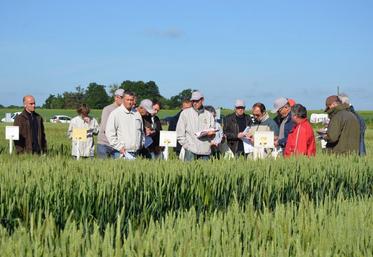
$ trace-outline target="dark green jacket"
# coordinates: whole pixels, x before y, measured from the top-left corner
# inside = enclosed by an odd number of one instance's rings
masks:
[[[360,128],[359,121],[353,113],[349,111],[349,106],[345,104],[342,104],[338,106],[327,111],[329,115],[330,121],[328,127],[327,135],[326,139],[327,143],[327,149],[333,153],[342,154],[355,153],[359,153],[360,133]]]

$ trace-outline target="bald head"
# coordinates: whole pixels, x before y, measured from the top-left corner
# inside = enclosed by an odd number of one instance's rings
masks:
[[[30,95],[27,95],[23,97],[23,102],[25,110],[30,113],[35,111],[35,101],[34,97]]]

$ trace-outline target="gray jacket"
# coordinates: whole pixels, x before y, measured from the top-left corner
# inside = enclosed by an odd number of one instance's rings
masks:
[[[210,145],[211,139],[206,136],[199,138],[196,135],[197,132],[208,129],[214,128],[215,121],[213,115],[209,112],[204,109],[197,111],[193,108],[189,108],[181,112],[177,125],[176,129],[178,142],[182,145],[184,149],[188,150],[195,154],[202,155],[211,155],[211,149]]]
[[[101,120],[100,124],[99,133],[97,138],[98,142],[98,144],[105,145],[109,146],[110,145],[108,140],[105,134],[106,127],[108,116],[109,118],[110,113],[118,107],[115,103],[113,103],[103,108],[101,116]]]
[[[141,115],[137,112],[129,111],[122,105],[113,111],[112,111],[107,121],[106,129],[105,133],[111,147],[119,151],[123,146],[126,151],[132,152],[136,152],[142,147],[144,142],[144,138],[143,123]]]

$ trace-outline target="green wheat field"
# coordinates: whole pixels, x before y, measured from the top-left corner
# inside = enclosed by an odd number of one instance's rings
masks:
[[[8,142],[4,139],[5,123],[0,123],[0,256],[210,256],[360,256],[373,256],[373,112],[361,112],[368,123],[366,138],[368,156],[362,158],[355,156],[340,157],[327,155],[318,149],[317,157],[254,161],[245,159],[198,161],[182,164],[173,154],[170,161],[74,160],[70,157],[71,143],[66,135],[67,125],[45,122],[49,152],[44,156],[9,156]],[[73,110],[40,110],[46,121],[54,114],[76,115]],[[173,115],[177,111],[162,111],[161,118]],[[91,114],[98,119],[101,112],[94,110]],[[0,117],[12,110],[1,110]]]

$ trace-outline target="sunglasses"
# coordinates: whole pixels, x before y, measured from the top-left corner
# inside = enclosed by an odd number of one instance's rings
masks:
[[[234,108],[238,109],[245,109],[245,107],[241,106],[239,106]]]

